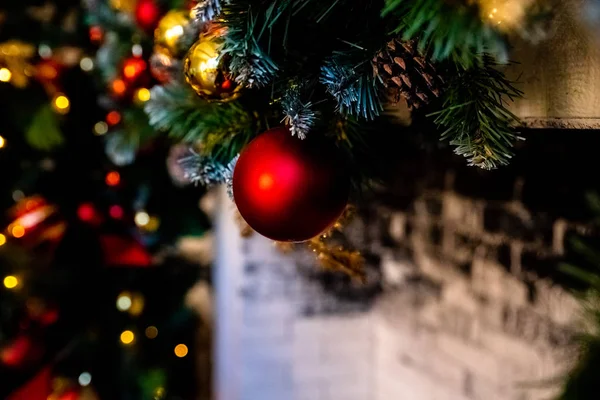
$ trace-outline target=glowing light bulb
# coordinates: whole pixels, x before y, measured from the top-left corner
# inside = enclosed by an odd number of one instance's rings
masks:
[[[120,182],[120,174],[116,171],[110,171],[106,176],[105,181],[108,186],[117,186]]]
[[[174,351],[175,355],[180,358],[181,358],[185,357],[188,353],[188,347],[184,344],[179,344],[175,347]]]
[[[92,59],[88,57],[83,57],[80,61],[80,67],[83,71],[87,72],[92,71],[94,67],[94,63]]]
[[[150,221],[150,217],[147,212],[142,211],[140,211],[135,214],[134,220],[136,224],[137,225],[141,227],[146,226]]]
[[[0,234],[0,246],[4,245],[6,242],[6,236],[2,234]]]
[[[24,236],[25,234],[25,230],[23,226],[19,225],[14,225],[11,229],[11,233],[13,237],[18,238],[20,238]]]
[[[127,292],[123,292],[118,296],[116,304],[118,310],[122,311],[126,311],[130,309],[132,305],[132,300],[128,293]]]
[[[3,148],[4,147],[6,142],[4,138],[1,135],[0,138],[0,148]]]
[[[133,343],[135,339],[135,336],[133,332],[129,330],[126,330],[122,332],[120,336],[120,339],[123,344],[128,345]]]
[[[106,122],[102,121],[98,122],[94,125],[94,131],[96,135],[100,136],[106,134],[108,130],[108,125]]]
[[[57,95],[54,99],[53,104],[55,111],[61,114],[67,114],[70,108],[70,102],[68,98],[64,95],[60,94],[61,95]]]
[[[14,276],[11,275],[7,276],[6,276],[3,281],[4,286],[8,289],[13,289],[17,287],[19,283],[18,279]]]
[[[12,74],[10,70],[6,68],[0,68],[0,81],[3,82],[10,82],[11,78],[12,78]]]
[[[146,88],[140,88],[136,93],[136,98],[141,102],[145,102],[151,99],[151,91]]]
[[[78,380],[79,384],[82,386],[87,386],[91,383],[92,377],[90,373],[88,372],[83,372],[79,375]]]

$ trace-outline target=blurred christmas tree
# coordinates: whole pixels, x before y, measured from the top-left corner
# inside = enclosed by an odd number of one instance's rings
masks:
[[[198,279],[209,281],[208,271],[182,258],[175,245],[180,237],[204,235],[210,223],[198,206],[201,189],[182,186],[177,163],[171,163],[172,177],[164,166],[170,149],[165,140],[151,143],[144,138],[152,132],[140,107],[148,91],[141,85],[132,93],[137,100],[120,109],[105,98],[96,65],[98,44],[111,40],[86,21],[86,9],[76,0],[2,2],[0,8],[0,169],[3,175],[1,189],[0,281],[0,398],[37,400],[56,399],[196,399],[198,374],[192,356],[198,343],[196,331],[203,323],[186,304],[185,295]],[[108,129],[120,131],[106,140],[103,135]],[[137,48],[130,37],[129,51]],[[137,68],[134,61],[128,71]]]

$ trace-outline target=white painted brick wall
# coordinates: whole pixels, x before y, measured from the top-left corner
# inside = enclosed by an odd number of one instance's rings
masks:
[[[532,305],[527,302],[526,289],[521,282],[498,265],[481,260],[474,262],[471,280],[439,261],[418,253],[412,266],[408,260],[396,260],[391,253],[382,255],[384,290],[367,312],[353,311],[328,315],[320,311],[345,306],[299,270],[293,257],[280,254],[271,242],[256,235],[246,240],[241,239],[231,216],[232,204],[223,200],[218,222],[218,261],[215,274],[217,299],[216,386],[217,400],[538,400],[550,398],[552,388],[528,388],[520,385],[555,376],[564,366],[558,363],[550,338],[559,335],[560,324],[567,323],[575,305],[562,291],[540,284],[539,302]],[[407,278],[417,272],[423,277],[438,283],[442,289],[438,292],[407,284]],[[392,217],[392,233],[401,238],[403,217]]]

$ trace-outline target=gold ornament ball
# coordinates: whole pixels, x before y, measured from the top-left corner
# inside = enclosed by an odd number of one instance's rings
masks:
[[[220,59],[220,51],[222,44],[222,39],[215,35],[204,35],[189,50],[184,61],[184,73],[186,81],[194,90],[198,95],[209,101],[220,102],[228,102],[237,99],[241,94],[241,88],[235,81],[229,72],[225,62]]]
[[[163,16],[154,32],[154,40],[156,49],[172,57],[180,56],[178,49],[178,41],[184,34],[186,28],[190,22],[189,13],[181,10],[172,10]]]

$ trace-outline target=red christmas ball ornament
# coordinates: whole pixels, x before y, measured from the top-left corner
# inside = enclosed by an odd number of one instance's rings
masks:
[[[233,178],[233,193],[238,210],[247,223],[260,234],[274,240],[281,241],[298,242],[308,240],[318,235],[335,223],[342,213],[347,203],[350,189],[350,178],[335,146],[316,136],[312,136],[305,140],[301,140],[292,136],[287,128],[279,127],[261,134],[242,150],[235,168]]]
[[[162,15],[162,11],[158,4],[155,0],[139,0],[136,5],[135,12],[135,16],[137,24],[143,29],[147,31],[153,31],[157,26]]]

